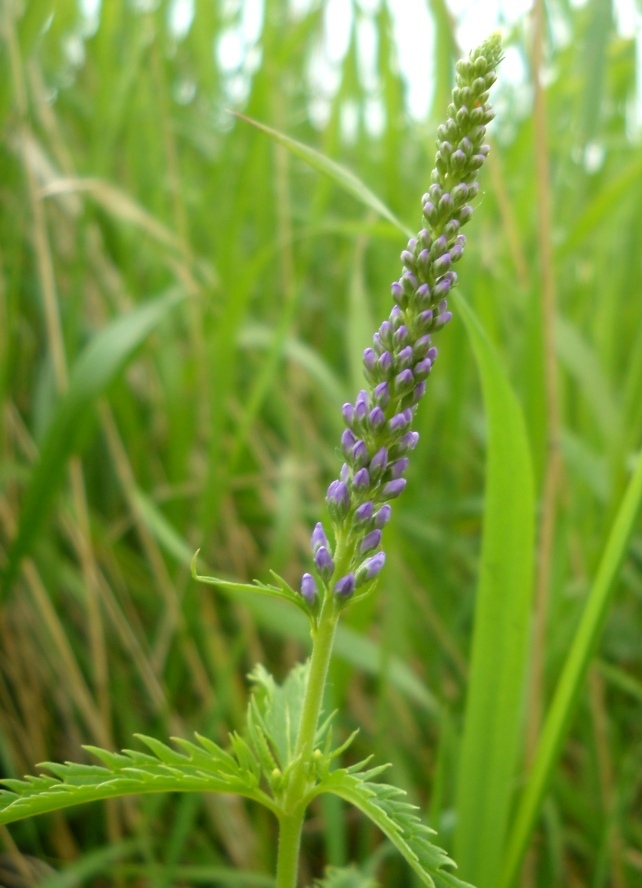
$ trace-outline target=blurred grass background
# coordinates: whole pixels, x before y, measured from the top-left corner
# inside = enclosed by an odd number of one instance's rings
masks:
[[[278,603],[230,600],[190,581],[189,560],[197,546],[211,571],[241,580],[266,577],[271,567],[294,584],[309,561],[309,534],[339,463],[340,406],[361,388],[360,353],[388,309],[403,239],[392,225],[226,109],[237,109],[317,149],[354,172],[414,231],[433,162],[436,127],[444,114],[458,52],[453,12],[440,0],[429,3],[437,44],[424,61],[434,100],[424,121],[410,115],[389,2],[355,3],[346,54],[335,66],[336,90],[325,90],[312,74],[324,37],[328,4],[266,0],[256,39],[231,70],[222,47],[237,34],[248,3],[196,0],[191,21],[178,28],[175,3],[105,0],[92,12],[71,0],[3,0],[0,54],[0,542],[3,574],[0,616],[0,768],[4,776],[23,775],[42,760],[81,759],[83,742],[115,748],[130,745],[132,732],[187,736],[196,729],[221,741],[243,718],[249,669],[260,659],[280,677],[307,651],[307,628]],[[461,290],[481,320],[523,408],[536,477],[539,535],[530,668],[518,721],[525,762],[529,760],[642,439],[642,136],[635,38],[621,35],[609,0],[552,0],[512,26],[505,45],[525,77],[498,85],[491,154],[460,274]],[[464,325],[457,318],[439,338],[440,358],[418,419],[421,442],[385,542],[389,560],[374,601],[350,612],[338,646],[328,704],[339,709],[338,734],[361,728],[354,753],[394,763],[392,780],[407,789],[451,852],[455,843],[457,786],[482,526],[486,430],[478,376]],[[642,529],[638,521],[561,756],[547,790],[519,885],[633,888],[642,883]],[[17,868],[16,884],[110,886],[271,885],[275,829],[267,814],[239,803],[186,796],[149,798],[64,812],[1,831],[5,869]],[[332,798],[315,808],[306,829],[302,884],[354,858],[385,886],[414,885],[409,871],[355,813]],[[375,35],[374,69],[364,74],[363,28]],[[17,858],[15,847],[65,875],[53,874]]]

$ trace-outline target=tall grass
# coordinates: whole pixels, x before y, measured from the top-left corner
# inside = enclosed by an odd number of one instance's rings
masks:
[[[233,76],[213,49],[237,25],[245,4],[197,3],[190,30],[180,36],[170,26],[172,5],[105,0],[93,23],[69,0],[6,1],[3,5],[0,63],[0,322],[2,603],[0,613],[0,766],[4,775],[26,774],[42,759],[79,759],[81,742],[121,748],[135,731],[187,736],[196,728],[220,739],[244,712],[247,670],[259,659],[281,674],[307,650],[307,627],[275,604],[211,594],[189,580],[189,560],[199,545],[211,570],[243,581],[275,570],[294,583],[307,560],[309,533],[327,483],[336,475],[340,405],[360,387],[357,357],[387,307],[404,228],[415,229],[417,197],[425,190],[455,54],[451,20],[442,4],[431,4],[440,48],[434,55],[434,109],[420,124],[406,112],[388,3],[354,17],[371,19],[377,36],[376,86],[364,81],[356,24],[332,94],[322,101],[308,72],[323,32],[325,3],[294,15],[285,0],[267,0],[261,33],[242,73]],[[591,0],[580,8],[553,0],[541,27],[539,63],[529,18],[509,34],[508,46],[530,72],[524,85],[502,85],[491,161],[461,274],[461,309],[443,337],[429,398],[419,414],[421,444],[388,538],[389,559],[375,603],[353,608],[338,639],[329,706],[339,708],[341,731],[363,726],[356,748],[386,760],[460,862],[460,874],[483,888],[558,885],[633,888],[642,880],[642,532],[638,518],[642,424],[642,165],[634,112],[635,46],[617,32],[608,2]],[[66,885],[259,885],[255,873],[273,870],[274,826],[252,807],[186,796],[153,798],[28,822],[1,835],[7,868],[19,850],[66,873]],[[331,799],[307,823],[303,883],[354,858],[383,885],[412,885],[412,877],[369,827]],[[335,161],[356,180],[233,117],[231,107]],[[383,114],[380,132],[367,124],[374,98]]]

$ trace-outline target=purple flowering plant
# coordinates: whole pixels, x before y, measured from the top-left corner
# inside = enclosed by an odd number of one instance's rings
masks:
[[[332,745],[329,719],[321,721],[322,702],[337,624],[344,607],[371,594],[385,564],[384,533],[393,511],[392,503],[405,491],[408,462],[420,439],[412,424],[438,355],[433,337],[449,322],[448,296],[458,280],[454,267],[463,256],[466,240],[462,230],[473,214],[472,203],[478,192],[478,175],[490,148],[485,142],[486,127],[494,116],[488,100],[502,52],[499,35],[493,35],[456,66],[456,82],[446,122],[439,127],[433,180],[421,201],[422,226],[401,253],[402,275],[391,285],[392,308],[363,354],[365,384],[353,403],[342,405],[345,429],[340,440],[344,461],[326,496],[328,522],[316,524],[311,535],[311,562],[296,591],[275,573],[273,583],[239,584],[197,574],[194,559],[192,573],[196,580],[231,589],[248,589],[286,599],[304,611],[310,620],[313,648],[309,663],[296,667],[281,687],[259,666],[252,675],[255,688],[248,710],[245,736],[232,734],[226,751],[198,734],[196,743],[176,739],[178,751],[150,737],[140,737],[149,752],[126,751],[118,755],[88,746],[102,765],[45,764],[50,774],[25,781],[4,780],[5,789],[0,792],[0,824],[74,804],[140,792],[203,791],[239,794],[262,804],[274,813],[279,825],[276,888],[297,888],[302,827],[308,806],[321,793],[335,793],[370,817],[403,856],[424,885],[462,888],[466,885],[451,872],[452,860],[432,842],[433,831],[423,825],[400,791],[374,780],[387,766],[371,768],[368,760],[347,768],[332,766],[351,740],[336,749]]]

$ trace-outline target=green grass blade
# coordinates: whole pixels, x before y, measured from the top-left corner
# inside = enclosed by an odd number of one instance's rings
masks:
[[[528,647],[528,632],[532,586],[534,543],[534,485],[530,453],[522,411],[495,352],[470,307],[459,295],[455,304],[467,328],[480,373],[488,423],[487,472],[481,562],[462,753],[459,766],[455,855],[463,875],[482,888],[493,888],[497,884],[507,826],[512,787],[521,744],[521,718]]]
[[[137,348],[149,334],[185,296],[179,291],[172,291],[146,303],[126,315],[118,317],[96,335],[80,355],[72,370],[67,391],[57,404],[41,447],[40,458],[35,468],[26,493],[17,534],[9,552],[3,588],[7,595],[22,559],[29,551],[65,474],[65,465],[70,456],[78,447],[86,427],[85,420],[92,405],[131,358]]]
[[[402,223],[392,212],[362,181],[349,170],[312,148],[268,126],[238,113],[236,116],[264,132],[276,141],[283,145],[295,155],[320,172],[326,175],[331,179],[341,188],[381,216],[386,219],[407,237],[413,236],[414,232]]]
[[[551,706],[547,715],[534,762],[524,793],[521,798],[511,835],[500,885],[505,888],[513,884],[517,874],[554,768],[557,763],[586,673],[609,606],[614,585],[642,499],[642,453],[626,490],[605,547],[583,615],[564,666]]]

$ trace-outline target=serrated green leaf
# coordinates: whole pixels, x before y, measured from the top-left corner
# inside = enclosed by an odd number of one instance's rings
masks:
[[[180,744],[187,753],[177,752],[154,738],[140,737],[156,755],[126,750],[120,755],[89,748],[107,766],[67,763],[43,763],[40,767],[48,772],[40,776],[29,776],[23,780],[3,779],[0,783],[6,789],[0,789],[0,823],[9,823],[31,816],[83,803],[133,794],[167,792],[209,792],[236,793],[252,799],[275,811],[272,799],[258,788],[258,767],[247,745],[238,737],[231,737],[236,759],[215,746],[216,756],[204,745],[202,750],[186,742]]]
[[[255,687],[250,704],[251,718],[254,724],[260,724],[262,731],[274,750],[280,767],[283,771],[293,762],[294,754],[309,671],[309,663],[295,665],[282,684],[278,685],[264,667],[259,664],[249,676]]]
[[[431,841],[436,832],[424,824],[416,814],[417,808],[402,799],[406,794],[398,788],[384,784],[368,782],[369,775],[380,773],[380,767],[358,774],[359,764],[350,769],[341,769],[330,773],[316,786],[311,795],[315,796],[327,792],[335,794],[356,806],[378,826],[428,888],[473,888],[443,867],[455,867],[454,863],[443,850]]]

